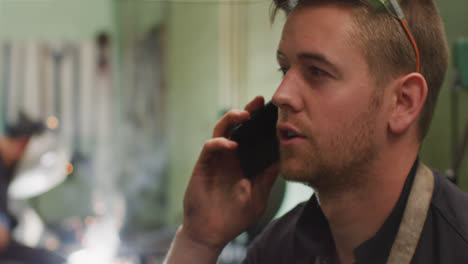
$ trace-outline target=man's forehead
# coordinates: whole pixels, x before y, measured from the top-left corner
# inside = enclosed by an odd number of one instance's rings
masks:
[[[326,49],[337,44],[345,45],[351,43],[351,35],[355,21],[354,20],[351,11],[336,6],[328,5],[323,5],[319,6],[307,6],[294,9],[288,16],[284,26],[279,46],[279,50],[290,49],[296,49],[300,52],[309,52],[312,48],[314,52],[318,49]]]
[[[287,15],[286,19],[286,23],[292,19],[296,19],[304,22],[308,21],[321,22],[329,22],[337,27],[350,25],[354,25],[355,20],[354,19],[355,14],[352,9],[345,6],[330,3],[330,4],[304,5],[300,5],[295,8]]]
[[[368,64],[364,52],[356,38],[356,24],[355,13],[348,8],[342,6],[330,5],[314,5],[297,8],[290,13],[285,24],[279,45],[277,58],[280,63],[291,64],[298,62],[314,61],[326,66],[339,76],[345,78],[357,70],[363,73],[369,73]]]

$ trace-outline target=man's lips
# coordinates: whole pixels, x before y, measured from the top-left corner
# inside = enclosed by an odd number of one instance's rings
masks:
[[[297,138],[305,138],[305,136],[299,132],[300,131],[293,126],[287,123],[281,123],[277,125],[277,133],[280,140],[280,141],[284,141],[291,140]]]

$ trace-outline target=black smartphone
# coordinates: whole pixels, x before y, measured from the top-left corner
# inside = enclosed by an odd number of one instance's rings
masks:
[[[276,133],[276,125],[278,114],[278,109],[272,102],[268,102],[264,107],[252,113],[250,118],[246,121],[236,126],[230,133],[230,138],[238,143],[238,147],[236,150],[236,154],[243,172],[247,178],[252,179],[279,159],[279,148],[278,139]]]

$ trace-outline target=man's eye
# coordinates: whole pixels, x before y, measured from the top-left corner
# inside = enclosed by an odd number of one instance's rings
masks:
[[[328,75],[328,73],[324,71],[319,68],[315,67],[310,67],[310,73],[311,73],[313,77],[324,77]]]

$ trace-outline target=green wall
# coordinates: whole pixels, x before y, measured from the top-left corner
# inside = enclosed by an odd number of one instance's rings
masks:
[[[278,14],[273,24],[270,23],[270,1],[262,2],[248,5],[247,38],[247,89],[246,98],[243,98],[243,104],[247,103],[257,95],[263,95],[267,101],[272,97],[282,79],[282,74],[278,69],[276,58],[276,52],[285,18],[283,14]]]
[[[179,223],[182,218],[182,206],[183,196],[192,168],[205,141],[210,138],[213,128],[218,116],[217,101],[218,71],[219,66],[217,54],[218,50],[218,5],[182,4],[172,4],[169,9],[168,32],[168,112],[168,132],[170,143],[169,200],[169,210],[168,219],[169,223]]]
[[[450,67],[440,94],[439,100],[434,117],[431,129],[424,143],[421,153],[422,160],[433,167],[438,169],[443,172],[450,168],[452,159],[451,146],[450,108],[451,104],[450,97],[450,91],[453,87],[453,74],[452,63],[450,63]],[[438,3],[441,15],[444,21],[449,44],[452,45],[455,40],[461,37],[468,37],[468,2],[465,0],[459,0],[445,1],[439,0]],[[459,118],[460,136],[468,120],[468,90],[460,92],[460,113]],[[468,159],[464,158],[462,166],[459,171],[460,179],[460,185],[464,191],[468,191]]]
[[[45,0],[43,1],[0,1],[0,39],[55,40],[72,40],[79,39],[83,40],[92,39],[98,31],[104,30],[112,32],[114,30],[113,11],[112,0]]]

